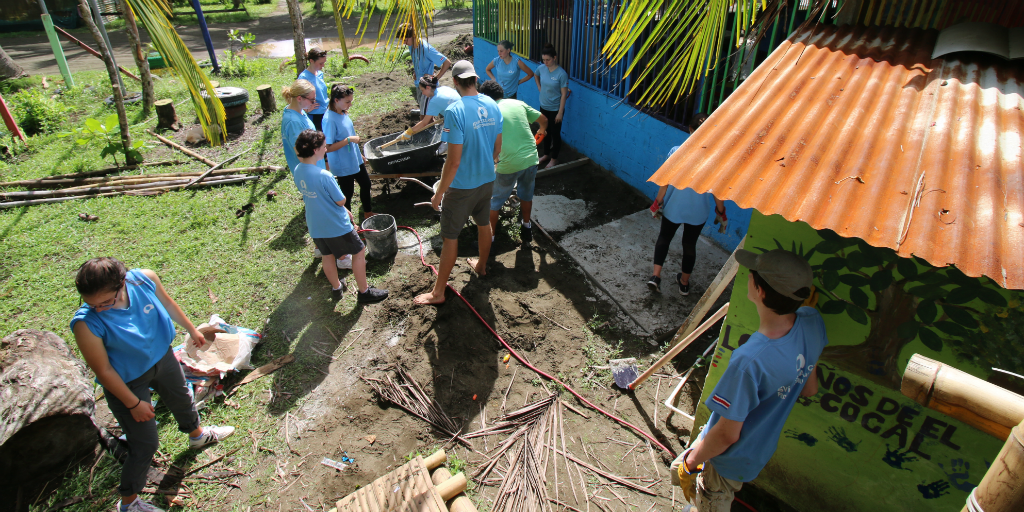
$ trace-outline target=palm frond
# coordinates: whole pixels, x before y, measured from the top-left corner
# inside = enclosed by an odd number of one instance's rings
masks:
[[[375,49],[384,42],[385,55],[388,60],[394,60],[399,56],[402,45],[400,41],[396,41],[399,27],[408,23],[420,37],[426,34],[427,27],[433,22],[434,5],[432,0],[387,0],[385,12],[381,19],[377,37],[375,44]],[[342,5],[341,9],[343,17],[350,18],[356,7],[363,6],[356,32],[361,44],[369,25],[375,4],[375,0],[364,0],[361,4],[359,0],[338,0]],[[419,45],[418,38],[413,45]]]
[[[173,71],[188,88],[197,115],[205,135],[212,147],[222,144],[226,132],[224,108],[207,76],[199,66],[186,46],[166,17],[170,12],[167,0],[126,0],[139,22],[143,24],[150,37],[151,41]]]
[[[632,58],[623,78],[631,76],[635,71],[640,72],[632,82],[631,93],[648,83],[636,105],[648,107],[662,106],[692,92],[697,83],[718,65],[729,13],[735,13],[731,45],[738,47],[743,44],[757,44],[792,0],[637,0],[626,5],[616,17],[602,52],[610,67],[625,59]],[[836,0],[811,0],[808,22],[816,21],[826,7]],[[651,62],[660,64],[652,67]]]

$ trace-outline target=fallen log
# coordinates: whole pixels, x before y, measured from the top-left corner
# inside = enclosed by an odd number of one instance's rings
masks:
[[[52,332],[24,328],[0,340],[0,496],[5,496],[10,503],[14,496],[31,496],[30,500],[60,480],[65,471],[74,470],[79,463],[93,455],[100,439],[93,417],[95,405],[89,373],[84,363],[73,356],[64,340]]]
[[[183,162],[176,160],[143,163],[135,165],[116,166],[90,171],[51,176],[39,179],[15,181],[11,182],[0,182],[0,188],[7,187],[26,187],[35,184],[47,184],[61,182],[73,183],[85,179],[98,176],[105,176],[117,172],[131,170],[135,170],[144,167],[175,165],[181,165]]]
[[[146,132],[153,136],[166,145],[183,153],[211,167],[217,166],[217,163],[164,137],[155,133],[151,129],[147,129]]]
[[[149,195],[143,193],[149,191],[167,191],[181,189],[185,184],[179,184],[166,187],[155,187],[139,190],[129,190],[109,192],[95,194],[25,200],[20,201],[0,202],[0,209],[25,206],[54,203],[80,199],[86,199],[100,197],[107,197],[119,195]],[[246,177],[234,178],[213,182],[205,182],[196,186],[196,188],[210,187],[220,185],[252,181],[258,179],[258,176],[244,176]]]

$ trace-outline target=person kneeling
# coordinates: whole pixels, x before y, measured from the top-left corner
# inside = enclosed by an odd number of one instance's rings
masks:
[[[296,140],[295,150],[300,162],[293,171],[293,179],[303,198],[307,226],[317,248],[323,255],[323,272],[332,286],[332,298],[340,301],[346,284],[339,279],[336,258],[351,254],[353,271],[358,287],[358,304],[379,303],[388,297],[388,291],[367,286],[365,248],[356,231],[357,226],[351,212],[345,207],[346,199],[334,177],[330,172],[317,166],[317,162],[322,160],[327,151],[325,135],[319,131],[307,129],[300,133]]]

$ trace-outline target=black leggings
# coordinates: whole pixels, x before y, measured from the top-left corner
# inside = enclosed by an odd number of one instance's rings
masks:
[[[361,204],[364,212],[372,212],[371,185],[370,179],[365,168],[365,164],[360,164],[360,169],[358,173],[346,176],[336,177],[336,180],[346,198],[347,205],[353,213],[355,209],[352,203],[355,182],[359,182]]]
[[[322,121],[325,115],[326,114],[307,114],[307,116],[313,123],[317,131],[322,131]]]
[[[548,120],[548,125],[547,134],[538,147],[538,152],[548,156],[552,159],[557,159],[561,148],[561,136],[560,131],[561,127],[561,123],[556,123],[557,111],[552,111],[541,108],[540,111]]]
[[[696,245],[702,230],[704,223],[699,225],[683,224],[684,228],[682,239],[683,254],[682,265],[682,272],[686,274],[692,274],[696,259]],[[654,259],[655,265],[663,266],[668,253],[671,241],[674,237],[680,224],[674,223],[663,217],[658,238],[655,246]]]

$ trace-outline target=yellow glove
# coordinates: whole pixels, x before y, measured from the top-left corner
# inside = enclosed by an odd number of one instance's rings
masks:
[[[685,451],[682,460],[678,467],[677,471],[681,488],[685,499],[691,503],[695,503],[696,491],[696,479],[704,467],[704,463],[702,463],[692,470],[688,470],[686,466],[686,455],[693,449]]]
[[[398,141],[403,142],[411,140],[412,136],[414,135],[411,129],[407,129],[400,135],[397,138]]]

